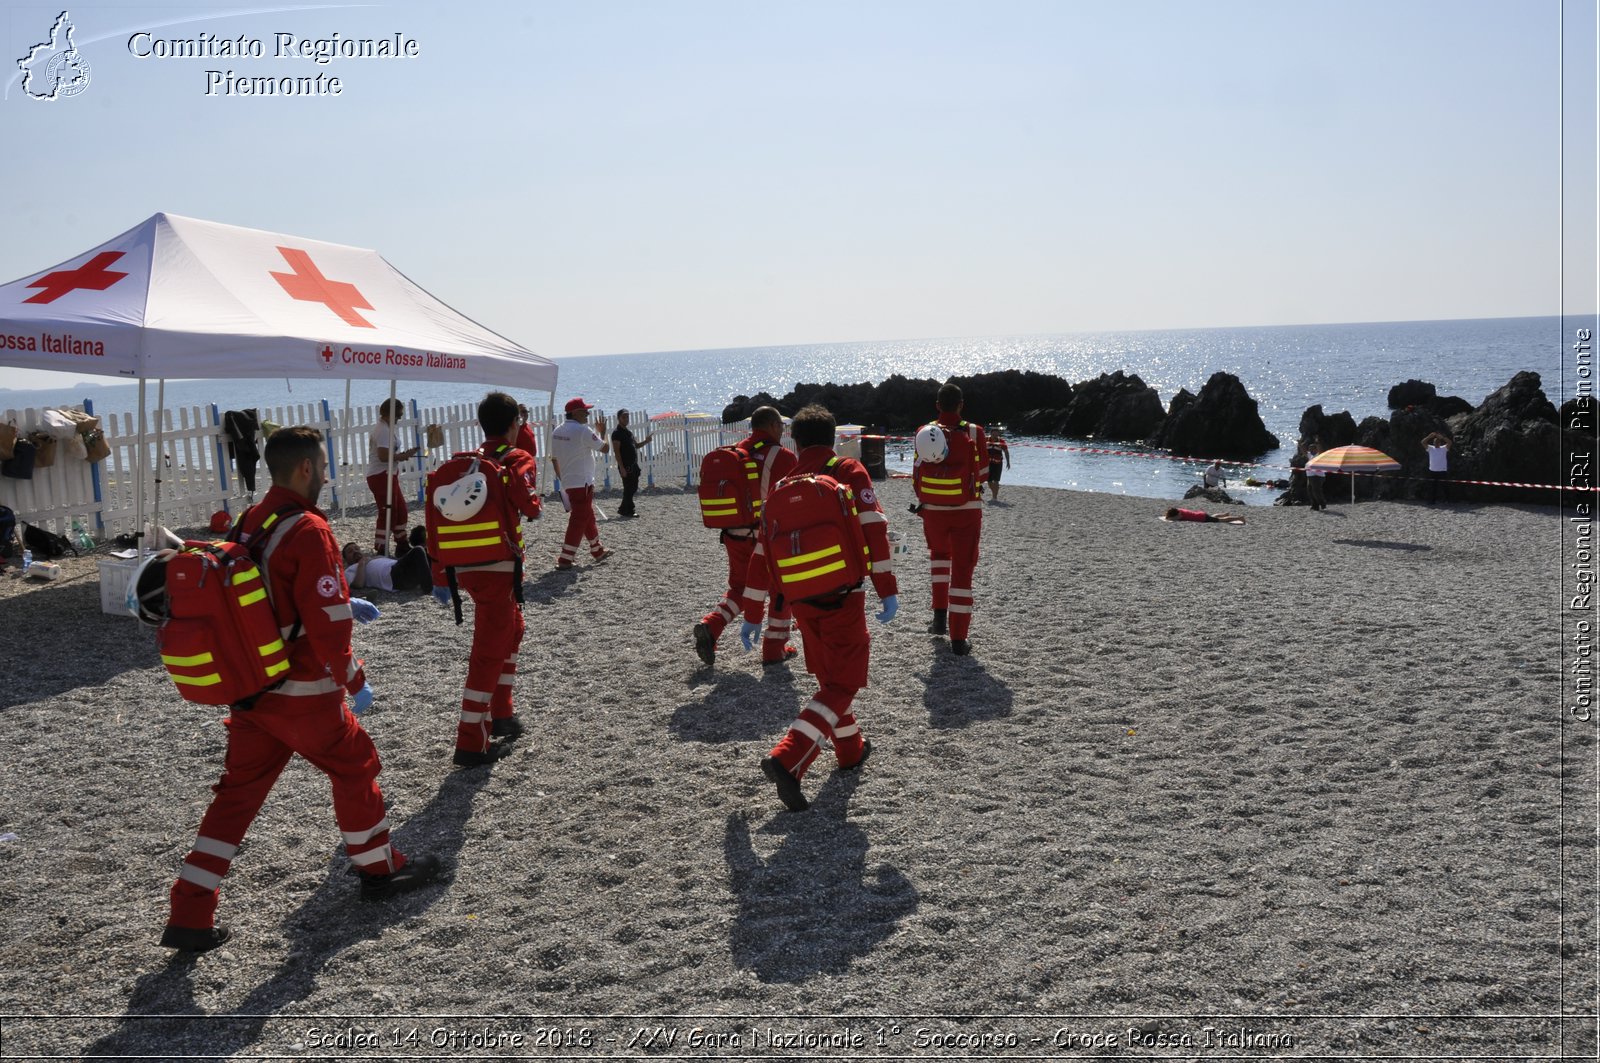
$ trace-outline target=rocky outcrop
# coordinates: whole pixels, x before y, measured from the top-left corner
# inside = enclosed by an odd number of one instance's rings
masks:
[[[1299,441],[1318,444],[1320,449],[1324,450],[1355,443],[1357,431],[1356,421],[1348,411],[1342,411],[1336,414],[1325,414],[1322,406],[1318,404],[1308,408],[1302,415],[1299,424]]]
[[[1387,397],[1387,405],[1391,410],[1400,409],[1410,406],[1425,405],[1436,397],[1436,388],[1433,384],[1414,379],[1409,379],[1403,383],[1390,388]]]
[[[1451,478],[1532,483],[1553,483],[1560,468],[1561,432],[1556,408],[1543,393],[1539,374],[1523,371],[1491,395],[1477,409],[1448,419],[1451,448]],[[1451,487],[1453,497],[1469,501],[1556,502],[1560,492],[1458,484]]]
[[[1061,434],[1080,438],[1125,441],[1143,440],[1154,434],[1165,416],[1158,394],[1137,375],[1126,374],[1119,370],[1075,385]]]
[[[1229,373],[1219,372],[1213,374],[1192,401],[1181,404],[1175,398],[1173,408],[1151,441],[1155,445],[1169,448],[1174,454],[1199,456],[1248,459],[1278,447],[1279,440],[1265,428],[1255,400],[1251,398],[1238,378]]]
[[[1229,495],[1226,491],[1220,488],[1206,487],[1198,483],[1188,488],[1184,496],[1184,500],[1199,498],[1218,504],[1235,505],[1244,504]]]
[[[792,390],[779,399],[764,393],[737,397],[723,409],[723,423],[738,421],[762,404],[775,405],[784,415],[791,415],[807,404],[819,403],[827,407],[839,422],[878,426],[900,433],[912,431],[936,417],[936,396],[942,382],[932,379],[915,379],[896,374],[878,384],[797,383]],[[1025,412],[1048,404],[1069,405],[1074,394],[1071,385],[1056,376],[1031,371],[1011,370],[951,379],[963,389],[966,417],[984,424],[1006,423],[1015,428]]]

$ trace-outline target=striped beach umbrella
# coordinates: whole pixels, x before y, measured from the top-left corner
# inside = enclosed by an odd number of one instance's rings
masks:
[[[1307,468],[1319,468],[1334,472],[1349,473],[1370,473],[1399,470],[1402,464],[1381,451],[1363,446],[1350,445],[1329,449],[1318,454],[1307,461]],[[1355,502],[1355,479],[1351,478],[1351,502]]]

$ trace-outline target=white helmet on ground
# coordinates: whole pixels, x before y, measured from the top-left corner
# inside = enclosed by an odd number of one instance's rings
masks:
[[[945,460],[949,452],[948,440],[944,431],[938,424],[928,424],[919,430],[915,438],[914,448],[917,459],[922,462],[936,464]]]
[[[458,480],[436,491],[433,500],[435,506],[446,519],[459,522],[467,520],[479,514],[487,499],[488,491],[487,477],[480,469],[476,458],[467,472]]]
[[[166,563],[178,552],[172,549],[164,549],[149,555],[139,564],[129,578],[124,604],[130,614],[148,626],[158,627],[169,617],[166,593]]]

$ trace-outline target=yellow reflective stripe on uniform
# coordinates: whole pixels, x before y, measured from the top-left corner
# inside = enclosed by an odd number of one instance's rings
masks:
[[[498,522],[491,521],[484,523],[457,525],[440,525],[437,530],[439,534],[466,533],[497,529],[499,526]]]
[[[739,514],[737,508],[731,509],[703,509],[703,516],[710,517],[730,516]]]
[[[787,584],[818,577],[845,568],[845,562],[839,560],[831,564],[799,572],[780,574],[781,581]]]
[[[778,559],[777,564],[779,568],[791,567],[810,563],[819,559],[841,553],[842,548],[836,544],[817,551],[784,559]]]
[[[936,495],[959,495],[963,493],[960,488],[942,489],[936,489],[926,486],[927,480],[922,493]]]
[[[266,598],[266,590],[262,588],[240,596],[239,603],[242,606],[247,606]]]
[[[962,478],[943,478],[923,477],[922,482],[928,484],[954,484],[958,485],[962,483]]]
[[[440,549],[467,548],[494,545],[503,541],[500,537],[485,538],[444,542],[439,543]]]
[[[269,656],[284,649],[284,644],[280,639],[258,647],[259,654],[264,657]]]
[[[175,683],[185,685],[205,686],[218,685],[223,680],[218,672],[203,676],[190,676],[172,675],[171,677]]]
[[[273,677],[283,672],[288,670],[290,666],[289,662],[286,660],[275,663],[266,665],[264,670],[269,677]]]
[[[208,651],[194,656],[180,657],[161,654],[161,660],[163,664],[175,667],[192,667],[203,664],[212,663],[214,659],[213,654]]]
[[[252,566],[247,569],[234,574],[231,581],[233,585],[238,585],[242,583],[249,582],[260,578],[260,572],[258,568]]]
[[[714,505],[734,505],[738,500],[734,498],[716,498],[714,499],[701,499],[702,508]]]

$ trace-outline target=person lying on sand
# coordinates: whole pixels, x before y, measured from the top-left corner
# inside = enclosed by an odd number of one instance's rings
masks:
[[[1209,514],[1200,510],[1193,510],[1175,507],[1168,507],[1162,519],[1170,522],[1181,521],[1204,522],[1218,522],[1242,525],[1247,522],[1244,517],[1228,513]]]

